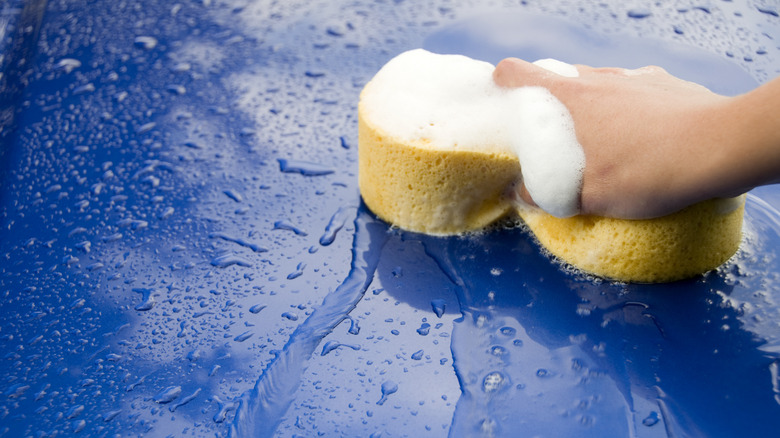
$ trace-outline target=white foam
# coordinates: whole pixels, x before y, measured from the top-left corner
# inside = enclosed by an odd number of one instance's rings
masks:
[[[494,65],[459,55],[439,55],[418,49],[400,54],[385,65],[365,88],[362,97],[366,115],[372,123],[402,141],[415,142],[423,140],[430,148],[492,151],[501,150],[516,154],[520,161],[524,183],[537,205],[552,215],[565,217],[577,214],[584,162],[584,154],[576,139],[572,118],[563,104],[542,87],[500,88],[492,80]],[[565,76],[577,75],[576,67],[554,60],[538,60],[538,65]]]

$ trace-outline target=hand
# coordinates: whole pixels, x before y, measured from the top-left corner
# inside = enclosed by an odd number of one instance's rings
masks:
[[[571,78],[561,76],[519,59],[509,58],[499,63],[492,75],[496,84],[503,87],[543,86],[567,107],[574,121],[577,138],[584,151],[586,160],[581,196],[580,213],[625,218],[648,218],[669,214],[695,202],[732,193],[717,193],[721,188],[709,184],[714,172],[722,171],[717,146],[723,142],[723,129],[728,123],[731,98],[718,95],[699,85],[676,78],[659,67],[646,67],[634,70],[615,68],[594,68],[577,64],[579,77]],[[522,185],[518,192],[525,201],[534,203]]]

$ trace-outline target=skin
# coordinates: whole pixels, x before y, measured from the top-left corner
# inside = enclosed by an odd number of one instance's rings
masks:
[[[615,68],[595,68],[578,64],[579,77],[571,78],[561,76],[519,59],[509,58],[498,63],[493,75],[495,83],[502,87],[543,86],[567,107],[573,119],[578,140],[584,151],[586,160],[580,202],[580,213],[629,219],[652,218],[672,213],[697,202],[718,197],[736,196],[758,186],[780,182],[780,77],[745,94],[734,97],[720,96],[699,85],[676,78],[661,68],[652,66],[634,70]],[[522,184],[517,191],[526,202],[534,202]]]

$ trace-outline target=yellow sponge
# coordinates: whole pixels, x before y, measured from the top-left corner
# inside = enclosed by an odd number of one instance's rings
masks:
[[[738,250],[742,237],[742,223],[744,211],[744,197],[704,201],[667,216],[645,220],[625,220],[593,216],[577,216],[569,218],[557,218],[538,210],[521,209],[521,216],[541,244],[560,259],[584,271],[615,280],[630,282],[665,282],[691,277],[716,268],[730,258]]]
[[[362,196],[366,204],[377,216],[390,223],[405,229],[429,234],[442,235],[478,230],[492,223],[512,210],[512,206],[504,196],[505,189],[516,180],[520,171],[518,158],[505,151],[487,152],[438,148],[424,141],[404,142],[383,131],[366,120],[361,107],[359,114],[359,184]]]

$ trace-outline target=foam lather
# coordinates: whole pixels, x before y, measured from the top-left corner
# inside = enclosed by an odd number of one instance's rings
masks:
[[[694,276],[720,266],[736,252],[741,241],[744,197],[705,201],[664,217],[646,220],[624,220],[576,214],[585,162],[568,109],[542,87],[500,88],[492,80],[493,65],[458,55],[438,55],[420,49],[402,53],[388,62],[362,90],[359,105],[359,185],[364,202],[380,218],[403,229],[437,235],[448,235],[480,230],[509,214],[518,214],[545,249],[560,260],[586,272],[614,280],[637,282],[664,282]],[[520,206],[507,195],[521,178],[540,209]],[[555,74],[577,76],[576,67],[553,60],[543,60],[536,63]]]

